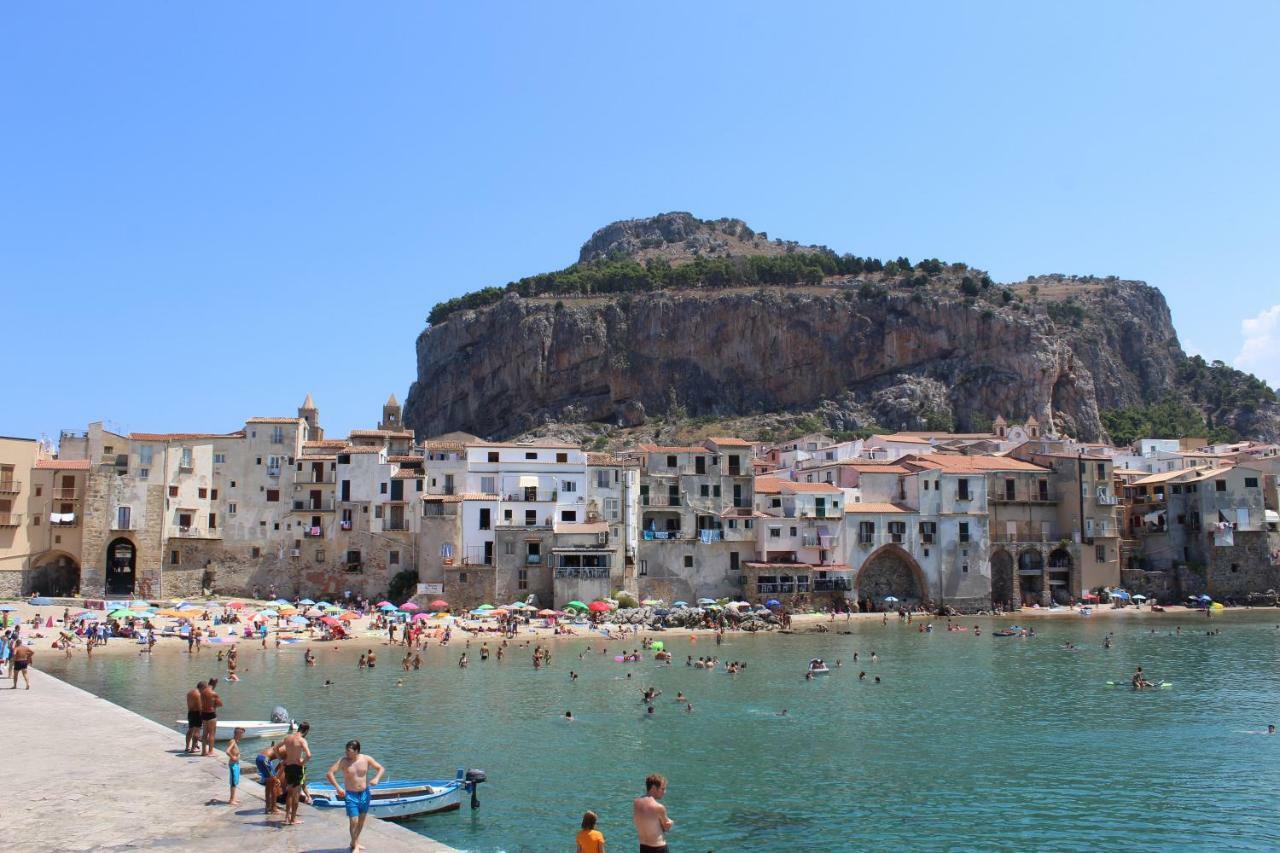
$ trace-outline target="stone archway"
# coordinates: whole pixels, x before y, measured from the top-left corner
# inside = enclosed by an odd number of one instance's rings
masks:
[[[1073,562],[1070,554],[1066,549],[1058,547],[1049,553],[1047,565],[1047,581],[1053,601],[1060,604],[1069,604],[1073,596],[1071,581]]]
[[[1018,593],[1017,576],[1014,570],[1014,560],[1011,554],[1002,547],[992,552],[990,560],[991,568],[991,596],[993,604],[1010,610],[1018,604]]]
[[[1044,558],[1042,552],[1032,547],[1019,552],[1017,566],[1023,604],[1037,604],[1042,603],[1042,597],[1046,590],[1044,572]]]
[[[136,580],[137,547],[129,538],[119,537],[110,542],[106,550],[106,595],[134,595]]]
[[[81,576],[80,565],[71,555],[64,552],[51,552],[41,556],[31,573],[25,594],[39,594],[50,597],[73,597],[80,590]]]
[[[909,605],[918,603],[928,607],[930,603],[927,584],[920,566],[910,554],[896,545],[884,545],[869,556],[857,573],[854,585],[854,597],[860,602],[868,600],[877,607],[883,606],[884,599],[892,595],[900,604]],[[895,606],[891,601],[888,610]]]

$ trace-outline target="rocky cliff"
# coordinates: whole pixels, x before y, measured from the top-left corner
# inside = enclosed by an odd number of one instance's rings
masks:
[[[1048,277],[1003,287],[964,265],[863,262],[858,273],[809,276],[790,285],[697,287],[622,292],[538,295],[514,284],[492,305],[455,310],[420,334],[417,344],[418,377],[407,398],[405,420],[421,437],[459,429],[490,437],[510,437],[552,422],[600,421],[631,426],[655,415],[727,417],[784,411],[814,410],[831,430],[981,428],[998,413],[1015,420],[1031,415],[1081,439],[1105,438],[1101,410],[1140,406],[1178,393],[1184,356],[1160,291],[1139,282]],[[683,213],[613,224],[592,235],[577,266],[631,260],[670,266],[716,256],[740,265],[753,254],[777,258],[808,250],[760,236],[735,219],[706,224]],[[1280,431],[1280,414],[1273,405],[1237,415],[1244,432],[1270,438]]]

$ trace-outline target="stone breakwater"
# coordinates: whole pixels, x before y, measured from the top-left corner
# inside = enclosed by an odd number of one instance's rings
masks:
[[[5,723],[5,758],[11,767],[39,770],[25,775],[20,796],[6,799],[3,848],[66,851],[164,848],[239,853],[247,849],[269,851],[346,850],[349,843],[346,816],[303,808],[303,826],[286,828],[263,817],[261,789],[246,771],[239,794],[242,806],[226,806],[228,789],[225,759],[185,756],[181,734],[39,671],[32,673],[32,690],[0,689],[0,719]],[[372,851],[424,851],[448,853],[453,849],[393,824],[371,819],[362,833],[361,842]],[[254,743],[249,742],[243,767],[251,771]],[[328,757],[317,757],[316,766],[328,769]]]

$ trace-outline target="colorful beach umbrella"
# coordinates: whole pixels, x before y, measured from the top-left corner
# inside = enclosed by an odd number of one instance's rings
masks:
[[[338,619],[346,622],[353,621],[359,618],[355,613],[348,611],[342,613],[338,615]]]
[[[333,606],[332,604],[326,601],[321,601],[316,603],[316,606],[323,608],[328,608]]]
[[[448,609],[450,605],[448,602],[442,599],[438,599],[431,602],[429,606],[433,609],[441,610]]]
[[[0,612],[12,612],[18,609],[14,606],[9,604],[0,604]]]
[[[308,606],[316,604],[316,602],[308,598],[304,598],[297,603],[300,605],[304,605]]]
[[[389,603],[384,604],[379,606],[379,609],[384,612],[389,612],[394,611],[398,609],[396,606]]]
[[[276,618],[280,615],[276,610],[266,609],[257,613],[255,618],[259,619]]]
[[[612,610],[612,605],[605,601],[593,601],[588,607],[589,610],[593,612],[606,612]]]
[[[109,617],[114,619],[127,618],[131,618],[136,615],[133,611],[126,608],[120,608],[113,611],[109,614]]]
[[[287,600],[280,598],[278,598],[268,603],[272,605],[279,607],[278,606],[288,605],[292,603]]]
[[[412,601],[407,601],[400,606],[400,609],[406,611],[415,611],[420,609],[419,605]]]
[[[538,610],[536,615],[543,617],[552,617],[560,615],[558,611],[548,609]]]
[[[577,600],[572,600],[565,606],[568,608],[572,608],[581,610],[585,610],[589,609],[587,604]]]
[[[678,600],[673,603],[673,607],[688,607],[689,605],[687,601],[682,600]]]
[[[426,620],[432,618],[432,615],[427,613],[419,613],[413,616],[413,621],[417,621]]]
[[[319,620],[323,623],[330,626],[336,626],[340,625],[340,621],[336,618],[331,616],[324,616]]]
[[[304,617],[300,616],[293,616],[288,620],[290,624],[302,626],[306,626],[308,624],[308,620]]]
[[[236,600],[232,601],[227,603],[226,607],[232,609],[242,609],[245,605],[242,601]]]
[[[766,601],[766,607],[778,607],[781,603],[777,598],[771,598]]]
[[[137,609],[146,610],[150,608],[150,603],[144,600],[133,600],[129,605],[131,609]]]
[[[707,598],[697,598],[697,604],[701,606],[716,604],[715,600]]]
[[[387,606],[393,606],[388,600],[383,600],[376,603],[375,607],[381,608]]]

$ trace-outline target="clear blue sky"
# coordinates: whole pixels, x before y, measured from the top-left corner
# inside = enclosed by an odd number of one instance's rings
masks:
[[[250,415],[290,414],[310,391],[331,433],[372,425],[389,391],[403,398],[415,372],[414,342],[430,306],[443,298],[571,263],[587,235],[608,221],[672,210],[742,218],[759,231],[867,255],[962,259],[1005,281],[1037,273],[1113,274],[1146,280],[1164,290],[1187,349],[1248,366],[1280,385],[1280,290],[1275,273],[1280,201],[1277,149],[1280,5],[1273,3],[714,3],[576,4],[98,3],[10,4],[0,25],[0,163],[0,275],[7,356],[0,433],[36,436],[106,418],[127,431],[231,431]]]

